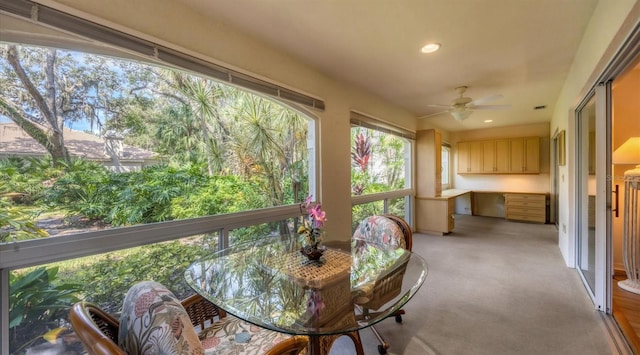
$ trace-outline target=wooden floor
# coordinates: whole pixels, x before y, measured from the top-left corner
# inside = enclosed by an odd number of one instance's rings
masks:
[[[624,277],[614,276],[613,293],[613,302],[612,306],[613,310],[613,315],[632,347],[633,347],[636,354],[640,354],[640,294],[636,294],[631,292],[626,291],[617,286],[617,282],[624,280]]]

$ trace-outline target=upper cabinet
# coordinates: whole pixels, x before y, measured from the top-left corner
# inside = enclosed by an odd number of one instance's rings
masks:
[[[457,144],[458,174],[536,174],[540,172],[540,137],[522,137],[520,138],[511,138],[477,141],[460,142]]]
[[[475,141],[473,142],[461,142],[457,144],[458,164],[458,173],[482,173],[482,154],[483,156],[482,142]]]
[[[509,173],[509,141],[506,139],[499,139],[501,140],[482,141],[482,173]]]
[[[510,139],[510,173],[533,173],[537,174],[540,170],[540,152],[539,137],[527,137],[523,138],[516,138]]]

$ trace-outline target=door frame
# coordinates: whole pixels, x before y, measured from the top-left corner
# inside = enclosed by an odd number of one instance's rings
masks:
[[[575,162],[580,156],[576,129],[579,117],[579,112],[595,94],[596,100],[596,268],[595,291],[593,295],[580,272],[579,273],[597,309],[611,315],[612,310],[612,277],[614,272],[613,257],[613,248],[612,201],[613,190],[610,181],[612,170],[612,121],[611,88],[612,82],[628,69],[640,56],[640,21],[637,21],[618,50],[594,82],[593,86],[586,92],[573,112],[573,119],[568,123],[573,135],[573,161]],[[570,217],[571,223],[575,233],[575,240],[569,253],[574,255],[575,267],[577,268],[577,256],[579,239],[577,235],[580,218],[577,209],[573,208]],[[569,193],[572,198],[575,207],[580,203],[580,191],[576,188],[579,177],[576,172],[573,177],[573,184],[569,188]],[[569,167],[577,168],[577,164],[573,163]],[[606,134],[597,134],[602,131]]]

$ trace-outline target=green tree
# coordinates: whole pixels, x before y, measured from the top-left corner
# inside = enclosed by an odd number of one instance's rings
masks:
[[[58,54],[55,49],[37,50],[25,50],[22,54],[17,45],[0,46],[0,55],[13,71],[3,70],[2,85],[4,93],[0,97],[0,113],[14,121],[30,136],[47,149],[53,158],[53,162],[69,160],[69,155],[64,143],[63,132],[65,111],[69,110],[71,105],[69,94],[77,84],[70,80],[56,80],[56,66],[58,62]],[[42,65],[34,65],[34,58]]]
[[[87,121],[92,129],[103,129],[108,121],[113,129],[124,125],[115,123],[124,121],[131,116],[127,113],[133,108],[149,103],[149,97],[144,95],[134,95],[135,85],[142,81],[153,78],[135,62],[117,60],[109,57],[90,55],[51,48],[20,46],[12,44],[0,45],[0,114],[12,120],[49,152],[52,158],[52,163],[69,162],[69,153],[64,142],[64,128],[77,121]]]
[[[204,155],[206,159],[209,176],[213,176],[215,172],[222,170],[224,160],[222,158],[221,147],[230,133],[225,123],[221,118],[218,112],[219,106],[217,101],[222,95],[222,90],[220,85],[210,80],[203,78],[190,75],[174,70],[175,71],[168,71],[170,82],[184,98],[181,102],[189,107],[189,112],[192,113],[199,122],[199,129],[201,136],[201,142],[203,142],[205,147]]]

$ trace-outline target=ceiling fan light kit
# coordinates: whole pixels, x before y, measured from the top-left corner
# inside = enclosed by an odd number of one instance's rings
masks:
[[[463,107],[454,107],[450,112],[451,114],[456,120],[461,122],[470,116],[472,112],[469,110],[467,110]]]
[[[475,100],[469,97],[464,96],[464,94],[468,88],[467,86],[459,86],[454,89],[458,93],[459,97],[453,99],[449,105],[437,105],[433,104],[428,106],[435,107],[448,107],[448,110],[421,117],[423,118],[437,115],[444,112],[449,112],[454,119],[461,122],[468,118],[474,110],[501,110],[510,108],[510,105],[480,105],[480,104],[502,98],[502,95],[494,95]]]

